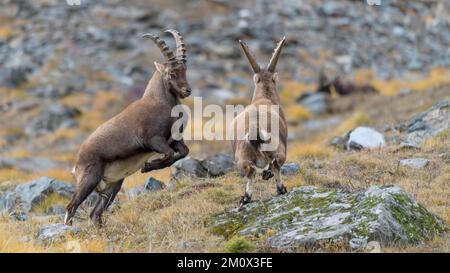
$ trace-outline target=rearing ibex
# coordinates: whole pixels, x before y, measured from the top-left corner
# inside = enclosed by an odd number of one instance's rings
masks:
[[[159,48],[167,60],[162,64],[155,62],[156,70],[148,84],[142,98],[132,103],[120,113],[98,127],[81,145],[73,171],[77,184],[76,190],[66,209],[65,223],[69,225],[79,206],[88,196],[92,191],[96,190],[100,196],[90,215],[94,223],[101,225],[101,216],[103,212],[111,204],[119,190],[125,178],[140,169],[144,172],[167,167],[188,154],[189,150],[182,140],[178,141],[172,140],[171,133],[171,127],[177,118],[171,116],[171,109],[180,103],[180,98],[185,98],[192,93],[186,77],[186,48],[182,37],[176,30],[166,30],[175,37],[176,45],[176,56],[157,35],[147,34],[143,36],[152,39]],[[156,154],[164,154],[161,158],[146,162]]]
[[[245,43],[239,42],[254,72],[254,78],[255,87],[252,101],[250,105],[232,121],[231,127],[234,131],[234,138],[232,141],[232,146],[237,166],[240,171],[247,179],[245,195],[241,197],[240,207],[251,201],[252,190],[251,187],[255,180],[256,167],[263,168],[262,179],[267,180],[275,175],[278,194],[283,194],[288,191],[281,181],[280,170],[286,159],[287,129],[284,113],[279,106],[280,100],[277,90],[277,84],[278,78],[275,70],[285,39],[284,37],[278,44],[266,69],[261,69]],[[261,149],[261,145],[274,140],[276,138],[278,145],[272,149],[266,151]],[[270,127],[270,132],[266,131],[266,128],[262,128],[260,120],[264,115],[267,119],[267,127]],[[242,130],[245,137],[239,138],[239,130]],[[274,117],[277,122],[278,128],[272,123]],[[248,138],[254,131],[255,139]],[[249,118],[253,115],[259,118]],[[250,113],[255,110],[257,113]],[[276,110],[272,109],[274,105]]]

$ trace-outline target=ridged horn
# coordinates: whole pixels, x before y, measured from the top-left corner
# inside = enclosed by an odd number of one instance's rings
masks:
[[[259,64],[258,64],[253,56],[250,51],[248,47],[243,41],[239,40],[239,42],[250,64],[255,74],[261,71]]]
[[[174,38],[176,42],[176,58],[186,63],[186,48],[183,37],[181,35],[177,30],[171,29],[169,29],[164,32],[169,33],[174,37]]]
[[[267,68],[268,71],[273,73],[275,70],[280,54],[281,54],[281,50],[284,44],[286,38],[284,36],[278,43],[276,48],[275,49],[268,65]]]
[[[158,47],[162,53],[165,57],[167,62],[171,63],[171,64],[177,61],[175,56],[164,41],[159,38],[158,36],[153,34],[148,33],[141,36],[144,38],[149,38],[154,41],[154,42]]]

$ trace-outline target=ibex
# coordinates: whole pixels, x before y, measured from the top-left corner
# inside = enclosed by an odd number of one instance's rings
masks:
[[[285,39],[284,37],[277,45],[266,69],[261,69],[246,44],[239,40],[239,42],[253,70],[255,87],[251,104],[244,109],[245,110],[233,119],[231,127],[234,132],[234,139],[232,139],[232,147],[237,167],[242,175],[246,177],[247,181],[245,193],[241,198],[240,203],[241,207],[251,201],[252,191],[252,185],[255,180],[256,168],[264,168],[262,174],[262,179],[267,180],[275,175],[277,194],[284,194],[288,191],[281,181],[280,170],[286,159],[287,131],[287,127],[284,114],[280,107],[280,99],[277,90],[277,84],[278,78],[275,70]],[[278,144],[273,150],[263,151],[261,148],[263,144],[276,139]],[[267,127],[271,128],[269,133],[258,121],[262,116],[267,117]],[[278,129],[272,123],[272,117],[278,122]],[[238,130],[242,130],[245,137],[239,138]],[[256,139],[250,139],[251,132],[256,132]],[[256,111],[257,118],[249,118],[253,115],[251,111]],[[277,111],[274,111],[272,106],[276,107]]]
[[[318,84],[316,92],[323,92],[331,95],[333,90],[338,94],[342,96],[350,95],[355,94],[376,94],[380,92],[377,89],[371,85],[367,84],[362,84],[362,85],[343,80],[338,76],[331,80],[326,76],[323,70],[319,74]]]
[[[176,55],[171,51],[164,41],[154,34],[147,34],[143,36],[151,39],[160,49],[166,60],[162,64],[155,62],[156,69],[146,88],[142,98],[132,103],[120,113],[98,127],[82,144],[77,155],[76,163],[72,171],[77,183],[76,190],[66,208],[65,224],[70,224],[77,209],[84,200],[95,190],[99,193],[99,198],[90,215],[91,220],[97,225],[101,225],[101,216],[103,212],[112,202],[119,191],[125,178],[139,170],[146,172],[167,167],[188,154],[189,150],[182,140],[173,140],[171,136],[171,127],[177,118],[171,116],[171,109],[180,103],[180,99],[188,97],[192,92],[186,77],[186,48],[182,37],[176,30],[167,30],[176,40]],[[149,162],[157,154],[162,157]]]

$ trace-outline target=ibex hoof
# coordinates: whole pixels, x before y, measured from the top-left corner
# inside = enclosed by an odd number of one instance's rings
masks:
[[[287,189],[283,184],[281,187],[277,187],[277,193],[278,195],[282,195],[287,193]]]
[[[141,169],[141,173],[143,173],[150,172],[150,171],[158,169],[156,163],[155,165],[152,161],[151,163],[145,163],[144,167],[142,168]]]
[[[239,204],[240,207],[242,207],[246,204],[250,203],[251,201],[251,196],[246,193],[245,195],[241,197]]]
[[[274,176],[274,173],[270,170],[263,170],[262,174],[262,178],[265,180],[268,180]]]

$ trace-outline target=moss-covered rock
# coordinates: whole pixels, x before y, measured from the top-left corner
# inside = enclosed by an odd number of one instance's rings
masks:
[[[273,198],[265,202],[260,201],[249,204],[241,210],[236,209],[211,217],[208,224],[213,233],[229,238],[236,236],[244,236],[255,243],[255,245],[280,251],[295,251],[301,248],[315,247],[332,244],[345,245],[353,249],[363,248],[370,241],[379,241],[383,245],[394,245],[416,244],[428,239],[446,229],[445,225],[442,220],[429,212],[401,189],[395,186],[373,186],[365,191],[349,192],[338,189],[327,189],[310,186],[293,189],[289,194]]]

